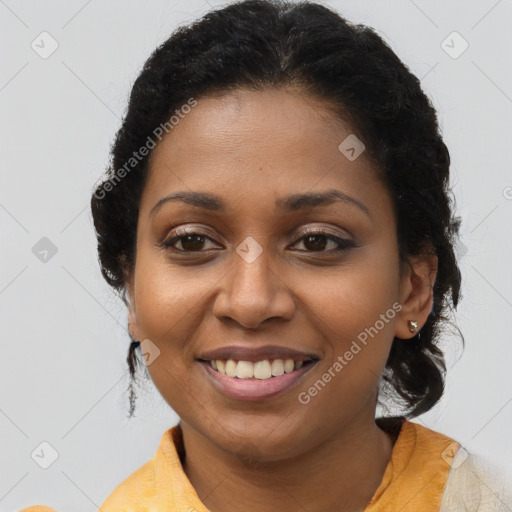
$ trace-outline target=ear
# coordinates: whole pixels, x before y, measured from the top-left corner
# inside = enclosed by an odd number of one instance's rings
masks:
[[[131,337],[135,340],[140,340],[137,321],[136,312],[135,296],[134,277],[133,273],[124,270],[126,295],[128,296],[128,326]],[[124,265],[124,257],[123,260]]]
[[[395,327],[395,337],[403,339],[409,339],[415,336],[425,324],[433,306],[433,289],[437,275],[438,259],[436,255],[430,254],[417,255],[419,256],[408,257],[407,261],[403,265],[400,289],[400,301],[402,308],[397,316],[397,321]],[[415,333],[410,331],[409,321],[417,322],[417,329]]]

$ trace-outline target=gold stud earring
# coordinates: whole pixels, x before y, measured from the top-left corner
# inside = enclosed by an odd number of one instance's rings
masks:
[[[418,323],[419,322],[409,320],[408,323],[409,329],[411,333],[415,333],[417,331]]]

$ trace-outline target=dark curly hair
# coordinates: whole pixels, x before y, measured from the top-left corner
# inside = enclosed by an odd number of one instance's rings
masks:
[[[397,221],[397,233],[401,263],[408,262],[406,257],[431,252],[438,257],[438,270],[433,292],[433,308],[421,332],[407,342],[394,339],[381,381],[383,390],[406,408],[406,417],[418,416],[433,407],[443,394],[446,369],[443,353],[439,347],[442,325],[452,325],[447,315],[458,305],[461,277],[454,250],[459,224],[452,212],[454,199],[449,186],[450,155],[439,131],[436,112],[416,77],[372,28],[351,23],[332,10],[318,3],[257,0],[246,0],[210,12],[188,26],[180,27],[149,57],[133,86],[127,111],[111,149],[111,160],[102,182],[96,186],[91,199],[92,214],[97,235],[99,260],[102,274],[127,306],[125,277],[134,271],[139,204],[147,175],[149,153],[134,160],[134,152],[146,146],[159,127],[192,98],[244,88],[258,89],[289,86],[324,100],[341,119],[349,122],[352,130],[366,145],[365,153],[374,164],[377,174],[392,194]],[[130,373],[130,418],[133,414],[135,397],[133,386],[137,365],[141,365],[140,343],[129,335],[131,342],[127,359]],[[128,161],[133,169],[125,168]]]

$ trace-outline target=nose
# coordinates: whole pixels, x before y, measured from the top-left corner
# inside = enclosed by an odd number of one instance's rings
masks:
[[[230,262],[231,268],[222,281],[222,290],[216,297],[213,312],[215,316],[221,320],[229,318],[248,329],[254,329],[270,318],[279,318],[283,320],[289,320],[293,317],[295,310],[295,303],[292,292],[280,277],[277,270],[272,267],[272,258],[270,249],[264,249],[254,261],[244,259],[235,251]]]

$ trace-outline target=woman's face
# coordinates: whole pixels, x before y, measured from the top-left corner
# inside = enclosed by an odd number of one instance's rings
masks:
[[[318,101],[295,92],[239,90],[219,98],[201,98],[152,152],[148,180],[140,203],[135,274],[128,284],[132,303],[131,332],[142,343],[143,352],[149,352],[148,371],[159,392],[185,423],[218,446],[235,454],[247,444],[257,446],[261,457],[275,460],[299,454],[353,422],[374,418],[377,387],[394,336],[406,321],[398,312],[403,295],[392,200],[367,160],[358,142],[339,146],[350,134]],[[244,379],[221,374],[206,361],[233,359],[227,367],[242,377],[256,371],[258,378]],[[194,197],[194,201],[168,200],[155,207],[163,197],[179,192]],[[315,199],[330,191],[337,191],[330,201]],[[182,236],[167,248],[161,244],[175,236]]]

